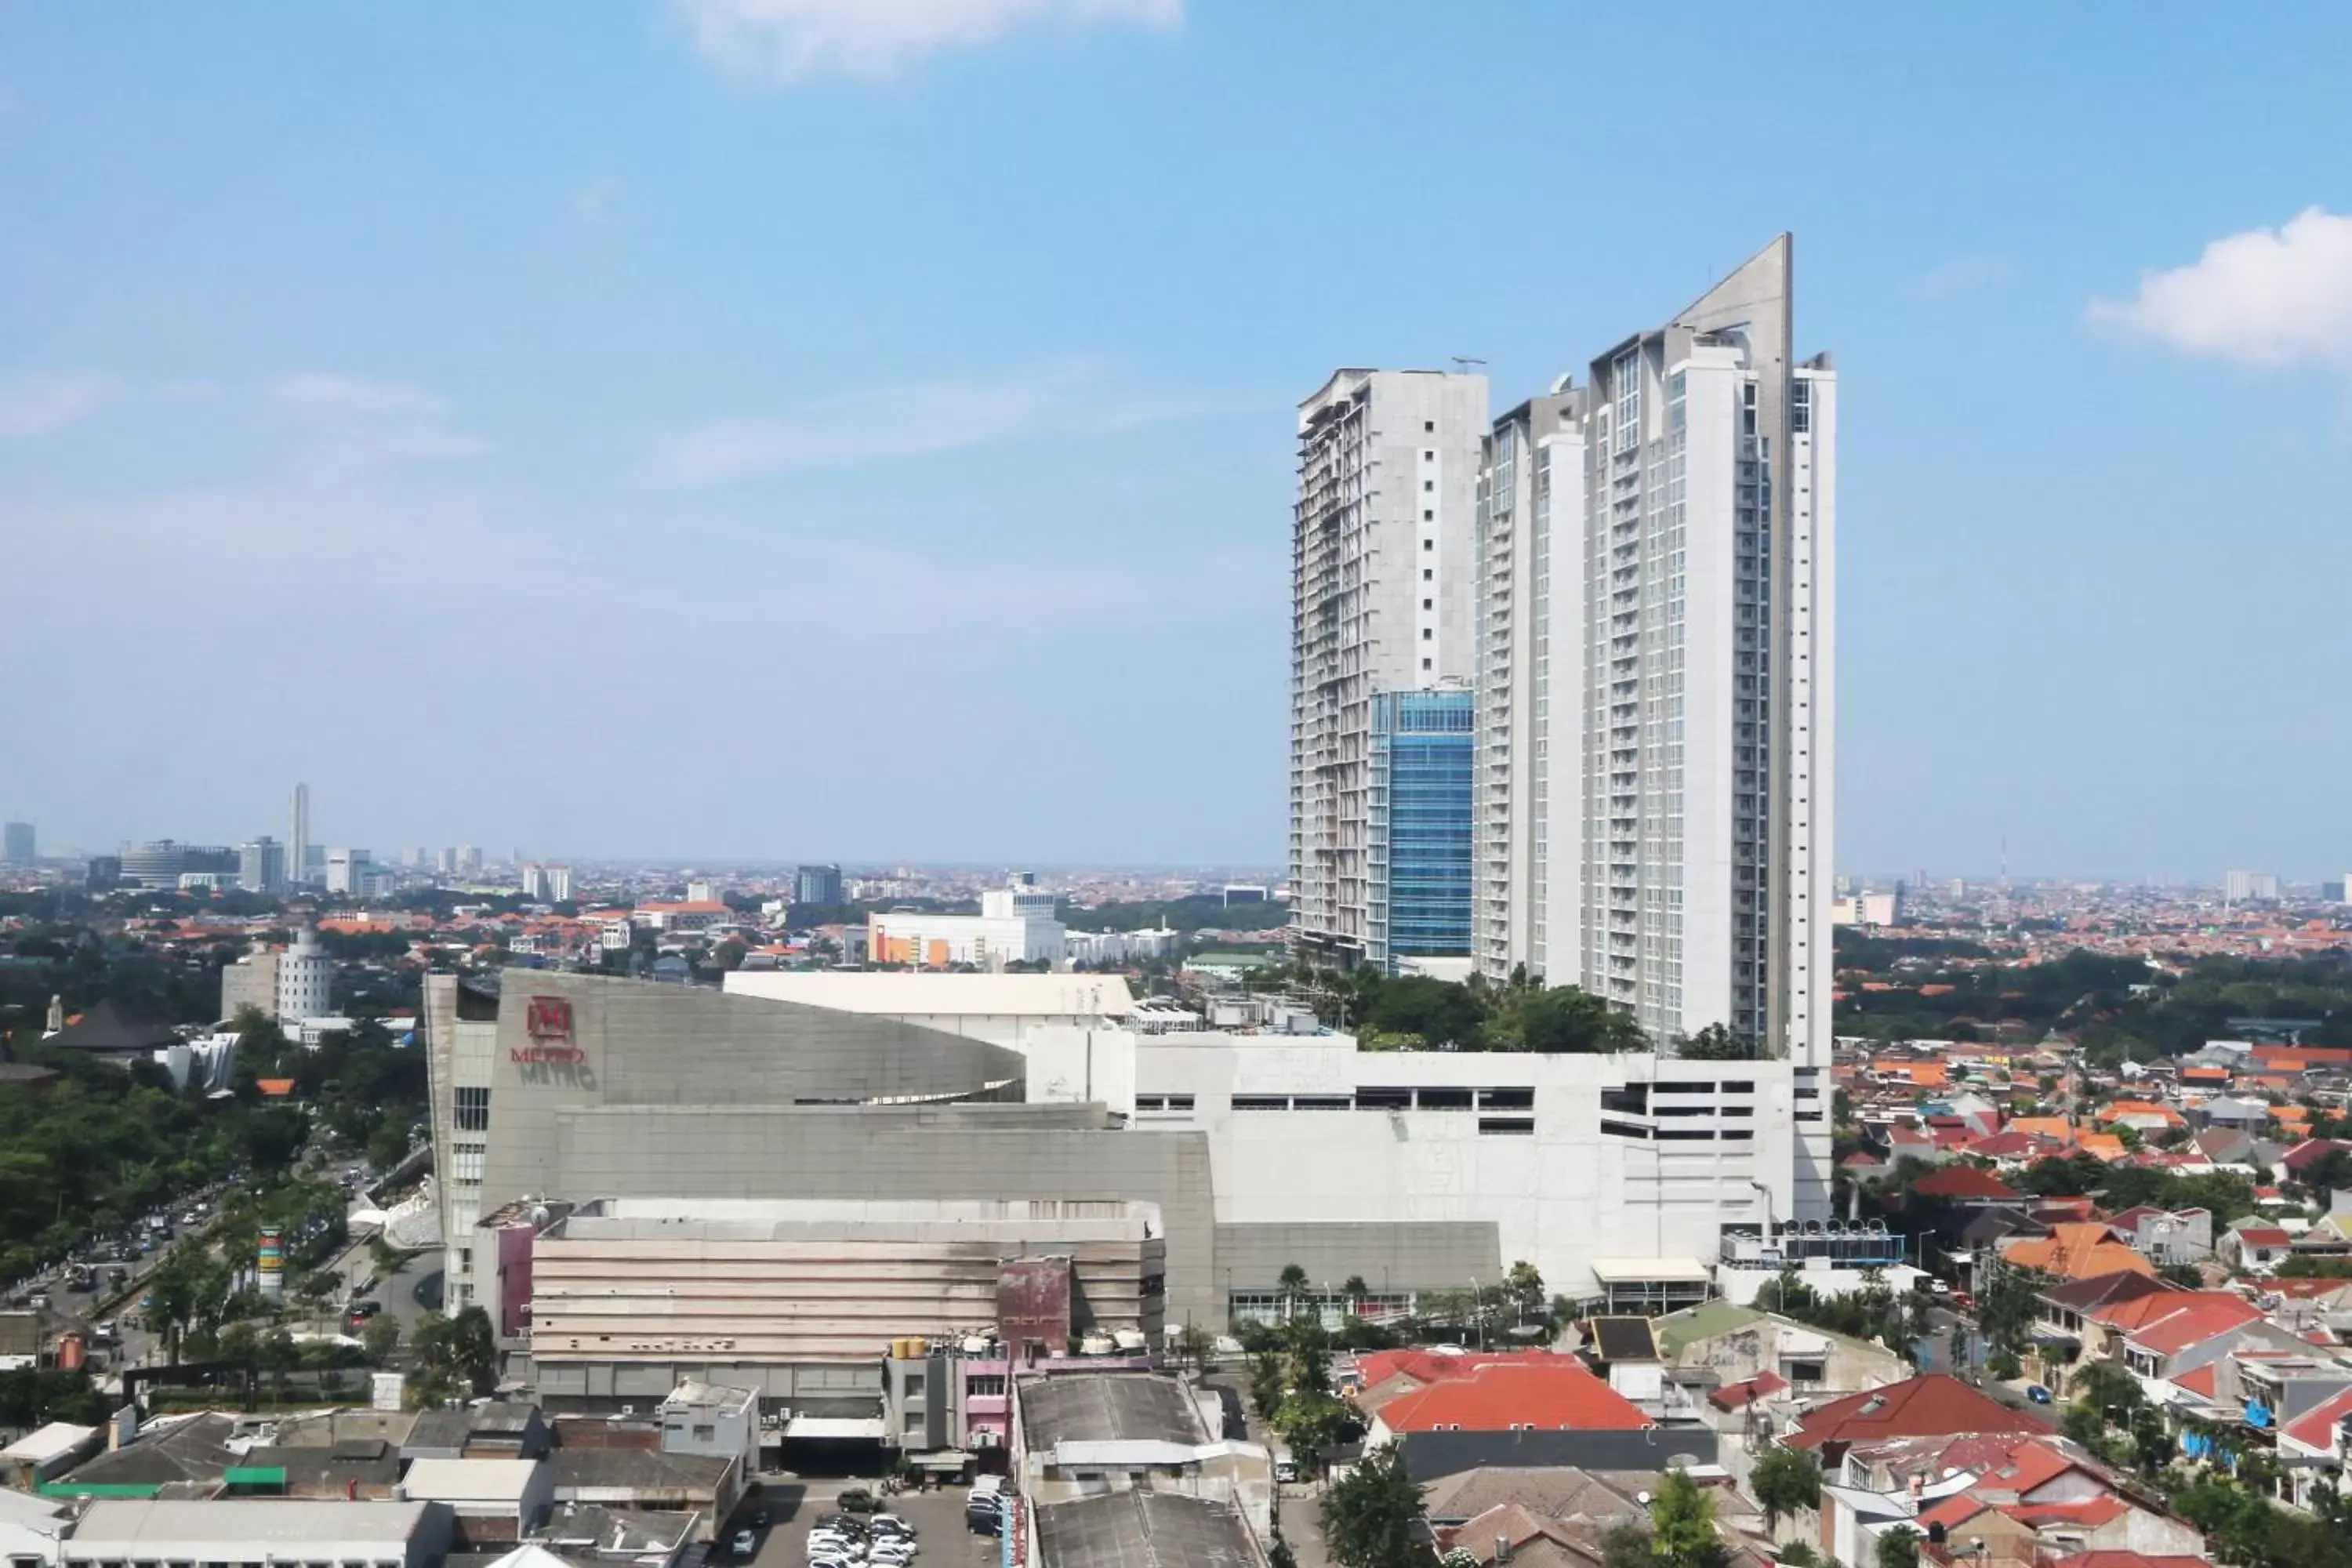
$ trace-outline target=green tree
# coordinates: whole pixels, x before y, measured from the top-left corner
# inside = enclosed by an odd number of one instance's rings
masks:
[[[1920,1568],[1919,1533],[1906,1526],[1895,1526],[1879,1535],[1874,1558],[1876,1568]]]
[[[373,1364],[381,1367],[387,1364],[399,1342],[400,1332],[397,1322],[389,1317],[378,1316],[369,1320],[362,1331],[362,1340],[366,1356]]]
[[[1425,1568],[1429,1552],[1417,1538],[1416,1529],[1422,1514],[1421,1489],[1407,1473],[1401,1444],[1389,1443],[1373,1449],[1326,1494],[1321,1511],[1325,1544],[1332,1561],[1345,1568]]]
[[[1649,1531],[1639,1523],[1628,1522],[1614,1527],[1602,1538],[1602,1568],[1656,1568],[1656,1560]]]
[[[1514,994],[1517,1039],[1513,1048],[1541,1054],[1587,1054],[1638,1051],[1646,1048],[1646,1038],[1630,1015],[1611,1006],[1599,997],[1570,985]]]
[[[1725,1025],[1718,1023],[1710,1025],[1683,1041],[1676,1054],[1685,1059],[1727,1060],[1753,1060],[1758,1055],[1753,1040],[1734,1035]]]
[[[1714,1500],[1682,1468],[1670,1469],[1650,1507],[1652,1554],[1665,1568],[1713,1568],[1728,1558],[1716,1531]]]
[[[1764,1512],[1767,1534],[1773,1532],[1780,1518],[1820,1507],[1822,1471],[1816,1458],[1810,1451],[1776,1445],[1757,1457],[1749,1476],[1750,1490]]]

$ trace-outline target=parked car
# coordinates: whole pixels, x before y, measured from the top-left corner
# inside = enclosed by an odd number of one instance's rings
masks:
[[[852,1514],[873,1514],[880,1510],[879,1502],[871,1491],[863,1488],[850,1488],[839,1494],[836,1502],[840,1510]]]
[[[756,1555],[760,1540],[756,1531],[748,1528],[737,1531],[730,1540],[730,1546],[732,1554],[739,1558],[749,1559]]]
[[[2039,1384],[2029,1384],[2025,1392],[2028,1398],[2031,1402],[2040,1405],[2050,1405],[2053,1401],[2052,1390]]]

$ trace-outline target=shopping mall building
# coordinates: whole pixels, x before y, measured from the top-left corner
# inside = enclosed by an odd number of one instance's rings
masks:
[[[562,1303],[566,1356],[597,1391],[697,1378],[782,1390],[790,1372],[881,1353],[888,1337],[969,1335],[990,1319],[989,1271],[958,1273],[921,1247],[956,1233],[1001,1260],[1079,1253],[1075,1335],[1209,1327],[1273,1306],[1286,1266],[1304,1268],[1313,1294],[1336,1301],[1355,1279],[1375,1310],[1496,1280],[1515,1260],[1534,1262],[1550,1290],[1639,1310],[1703,1296],[1727,1226],[1790,1216],[1795,1124],[1825,1115],[1828,1085],[1789,1064],[1620,1057],[1360,1051],[1345,1034],[1138,1029],[1123,982],[1066,975],[736,974],[725,991],[510,969],[497,997],[436,975],[425,999],[437,1192],[451,1306],[494,1302],[526,1342],[530,1267],[500,1260],[517,1226],[560,1230],[556,1214],[583,1213],[568,1235],[673,1249],[627,1260]],[[778,1321],[798,1314],[846,1326],[778,1336]],[[621,1319],[601,1337],[583,1315]]]

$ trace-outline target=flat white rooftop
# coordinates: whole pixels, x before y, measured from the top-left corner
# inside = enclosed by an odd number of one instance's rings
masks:
[[[420,1529],[429,1505],[422,1501],[368,1501],[248,1499],[193,1500],[100,1500],[91,1504],[66,1545],[69,1555],[150,1558],[201,1557],[203,1553],[175,1552],[179,1545],[276,1542],[390,1544],[406,1542]]]
[[[19,1463],[44,1464],[68,1455],[97,1436],[98,1428],[54,1421],[33,1431],[0,1451],[0,1458]]]
[[[958,974],[887,972],[736,972],[725,976],[726,992],[861,1014],[908,1016],[1090,1017],[1124,1016],[1136,1011],[1136,1003],[1123,977],[1089,974]]]

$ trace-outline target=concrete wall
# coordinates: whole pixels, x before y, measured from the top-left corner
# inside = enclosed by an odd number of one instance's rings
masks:
[[[775,1106],[649,1106],[578,1108],[557,1111],[551,1132],[557,1152],[549,1178],[551,1190],[654,1197],[963,1198],[1134,1200],[1158,1204],[1166,1224],[1168,1321],[1223,1323],[1225,1312],[1213,1289],[1212,1184],[1206,1142],[1197,1132],[1146,1133],[1121,1130],[1086,1107],[978,1106],[861,1110]]]
[[[1206,1136],[1216,1181],[1216,1221],[1227,1227],[1282,1227],[1291,1234],[1265,1245],[1315,1249],[1336,1282],[1358,1273],[1376,1290],[1396,1248],[1430,1243],[1443,1247],[1416,1271],[1438,1277],[1422,1283],[1459,1287],[1521,1258],[1535,1263],[1551,1289],[1579,1296],[1598,1291],[1592,1264],[1602,1258],[1716,1258],[1722,1223],[1790,1213],[1792,1077],[1788,1062],[1685,1062],[1642,1055],[1614,1057],[1359,1051],[1348,1037],[1270,1037],[1200,1034],[1145,1037],[1137,1049],[1136,1089],[1145,1101],[1190,1097],[1188,1110],[1137,1110],[1139,1128],[1197,1128]],[[1383,1088],[1470,1091],[1459,1110],[1249,1109],[1250,1102],[1356,1106]],[[1697,1086],[1703,1092],[1657,1090],[1650,1104],[1696,1111],[1691,1116],[1602,1112],[1602,1094],[1630,1084]],[[1222,1287],[1271,1289],[1281,1264],[1253,1278],[1239,1258],[1218,1258]],[[1602,1121],[1696,1136],[1625,1138],[1602,1131]],[[1532,1106],[1514,1110],[1491,1102],[1491,1089],[1531,1090]]]
[[[1382,1222],[1219,1224],[1214,1230],[1219,1288],[1268,1290],[1293,1262],[1305,1270],[1313,1290],[1336,1289],[1351,1276],[1360,1276],[1373,1292],[1467,1289],[1474,1279],[1492,1285],[1504,1268],[1496,1226],[1492,1221]]]

